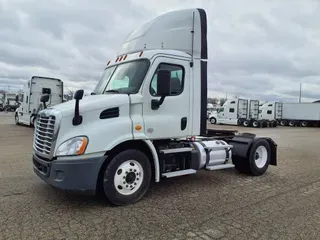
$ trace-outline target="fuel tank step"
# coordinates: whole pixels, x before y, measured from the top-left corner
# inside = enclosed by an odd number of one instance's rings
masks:
[[[207,166],[206,169],[207,170],[213,171],[214,170],[219,170],[224,169],[233,168],[236,166],[232,164],[222,164],[220,165]]]

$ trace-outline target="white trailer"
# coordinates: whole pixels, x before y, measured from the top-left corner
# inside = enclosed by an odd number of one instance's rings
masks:
[[[227,100],[221,108],[214,112],[209,115],[209,119],[210,123],[214,124],[218,124],[235,125],[249,127],[275,127],[276,125],[271,124],[271,122],[265,119],[259,119],[259,100],[237,98],[237,99]]]
[[[282,103],[282,116],[278,118],[277,119],[282,126],[300,126],[304,127],[311,126],[315,126],[319,127],[320,125],[320,103]]]
[[[37,76],[33,76],[29,82],[24,86],[22,102],[20,103],[20,107],[16,109],[15,116],[15,121],[17,125],[23,124],[25,125],[34,126],[38,112],[43,109],[47,107],[53,106],[59,104],[63,102],[63,84],[62,80],[54,78],[45,77]],[[48,96],[47,102],[41,102],[41,96]]]
[[[84,192],[94,194],[101,191],[112,204],[121,205],[135,203],[143,197],[148,189],[151,181],[159,182],[165,179],[196,173],[202,169],[210,171],[236,167],[238,171],[256,176],[264,174],[269,165],[277,165],[277,146],[271,138],[259,137],[249,133],[239,134],[233,131],[207,129],[207,20],[205,9],[187,9],[164,14],[131,33],[125,40],[116,59],[109,61],[100,81],[91,95],[83,98],[83,90],[76,91],[73,100],[42,110],[38,115],[33,144],[33,164],[35,173],[45,182],[60,189]]]

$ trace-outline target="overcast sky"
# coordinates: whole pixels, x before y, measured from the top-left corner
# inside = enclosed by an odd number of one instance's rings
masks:
[[[99,79],[108,60],[113,59],[124,37],[136,27],[164,12],[184,8],[200,7],[206,9],[208,22],[208,45],[209,55],[208,68],[209,96],[237,96],[254,98],[264,100],[298,101],[300,83],[302,83],[302,93],[303,101],[320,99],[320,1],[314,0],[230,0],[189,0],[164,0],[158,1],[140,0],[0,0],[0,88],[19,89],[25,81],[36,75],[61,78],[67,88],[73,89],[82,88],[91,91]]]

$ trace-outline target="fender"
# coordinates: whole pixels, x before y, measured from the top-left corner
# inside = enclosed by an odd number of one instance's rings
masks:
[[[270,165],[277,166],[277,146],[278,146],[271,138],[267,137],[258,137],[257,138],[255,134],[247,133],[242,133],[237,136],[233,137],[229,142],[232,146],[233,144],[232,154],[240,157],[247,158],[253,143],[259,139],[264,139],[269,143],[271,151]]]
[[[152,153],[154,165],[155,171],[155,182],[159,182],[160,180],[160,168],[158,155],[156,150],[153,144],[150,140],[143,140],[149,148],[150,152]]]

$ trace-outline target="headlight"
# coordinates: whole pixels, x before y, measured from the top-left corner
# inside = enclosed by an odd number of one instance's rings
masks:
[[[57,157],[58,156],[71,155],[81,155],[85,152],[88,142],[88,138],[83,136],[79,137],[76,137],[68,140],[62,143],[58,148],[56,152]]]

